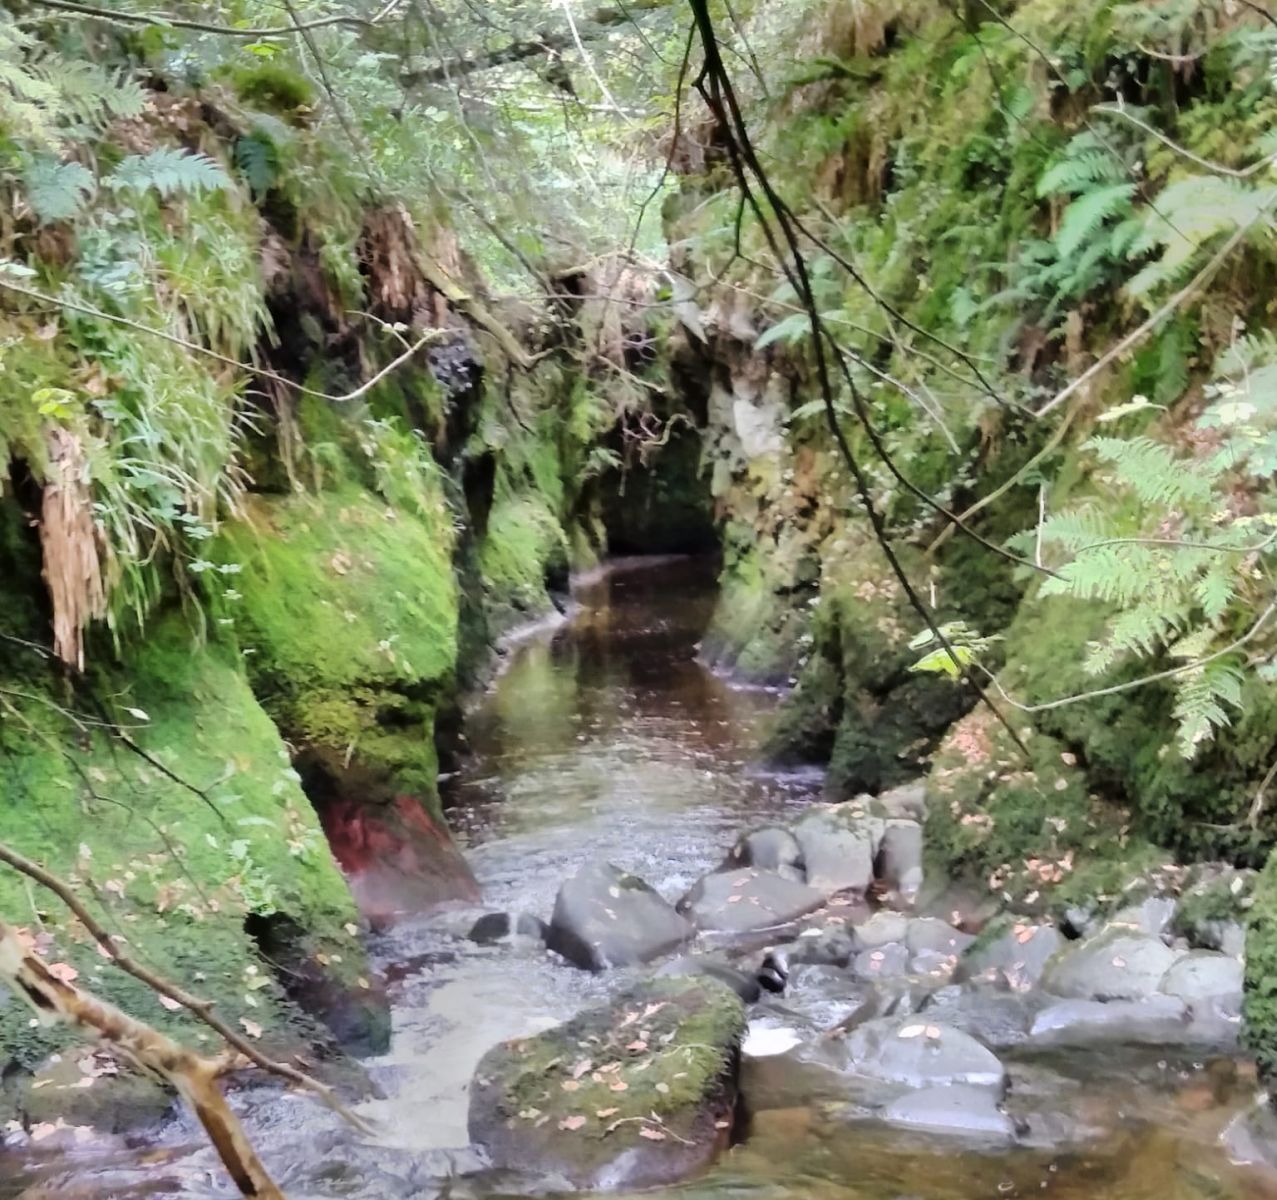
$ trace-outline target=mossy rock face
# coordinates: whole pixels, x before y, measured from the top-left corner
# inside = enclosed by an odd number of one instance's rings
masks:
[[[48,690],[44,698],[75,712],[105,711],[125,726],[138,752],[92,726],[77,729],[48,704],[33,703],[0,725],[0,839],[68,880],[108,929],[119,931],[131,956],[214,1003],[221,1018],[255,1036],[270,1053],[333,1053],[332,1039],[281,988],[246,923],[286,919],[293,930],[290,956],[322,985],[322,994],[297,993],[361,1049],[386,1045],[389,1018],[357,936],[358,915],[277,730],[255,699],[233,649],[198,642],[179,615],[156,619],[124,668],[101,668],[73,695]],[[53,897],[31,890],[18,875],[0,871],[0,911],[10,920],[47,934],[45,954],[76,969],[80,982],[119,1007],[197,1046],[214,1043],[205,1027],[160,1005],[153,991],[102,960],[88,936]],[[72,1039],[65,1029],[32,1029],[25,1009],[12,1002],[0,1010],[0,1057],[29,1068]],[[39,685],[26,675],[20,689],[34,696]]]
[[[479,1063],[471,1090],[469,1123],[471,1139],[486,1150],[494,1164],[565,1182],[580,1188],[616,1190],[672,1184],[706,1167],[728,1143],[733,1123],[740,1042],[746,1025],[743,1003],[726,985],[706,977],[674,978],[651,981],[542,1035],[496,1046]]]
[[[1055,739],[1036,732],[1026,723],[1017,727],[1029,751],[1027,759],[995,716],[982,704],[955,725],[942,741],[927,781],[926,847],[937,874],[947,877],[970,875],[986,880],[991,893],[1026,909],[1058,912],[1075,903],[1104,908],[1119,897],[1125,885],[1168,857],[1166,853],[1132,832],[1130,813],[1092,794],[1076,756]]]
[[[224,609],[240,640],[255,691],[291,742],[326,760],[336,775],[353,761],[380,778],[388,792],[407,792],[434,808],[437,767],[433,739],[435,709],[450,684],[457,646],[457,595],[450,560],[450,539],[442,517],[391,507],[353,485],[316,496],[259,499],[244,521],[229,528],[221,541],[221,558],[240,567]]]

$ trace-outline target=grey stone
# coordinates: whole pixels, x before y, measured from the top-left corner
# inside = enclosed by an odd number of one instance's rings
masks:
[[[1039,1045],[1084,1045],[1102,1042],[1161,1044],[1186,1040],[1189,1029],[1189,1012],[1184,1002],[1175,996],[1153,995],[1139,1000],[1118,1000],[1107,1002],[1092,1000],[1067,1000],[1051,1005],[1038,1014],[1030,1030],[1030,1040]]]
[[[820,928],[806,931],[787,947],[790,962],[845,967],[850,961],[857,948],[855,936],[845,923],[840,922]]]
[[[1228,955],[1211,951],[1195,951],[1187,954],[1171,965],[1161,982],[1161,990],[1168,995],[1176,996],[1192,1004],[1217,999],[1234,1000],[1239,1008],[1243,989],[1244,966],[1240,960]]]
[[[742,836],[729,853],[725,865],[727,869],[750,867],[772,871],[786,878],[801,882],[806,881],[806,871],[802,848],[793,834],[787,829],[774,826],[754,830]]]
[[[941,1021],[971,1035],[993,1049],[1018,1046],[1026,1041],[1035,1015],[1042,1006],[1041,1000],[1035,995],[1003,990],[994,986],[979,983],[962,985],[953,984],[936,990],[927,1000],[921,1010],[926,1019]]]
[[[1065,939],[1054,925],[1033,925],[1007,921],[1001,932],[983,936],[968,950],[959,966],[958,977],[965,980],[983,977],[1004,981],[1014,990],[1026,990],[1039,982],[1049,960],[1065,946]]]
[[[876,913],[868,920],[856,926],[853,931],[857,949],[871,949],[895,942],[904,942],[908,932],[910,918],[902,914],[889,911],[881,911]]]
[[[914,953],[929,951],[957,958],[977,939],[972,936],[937,918],[920,917],[910,920],[905,939],[907,947]]]
[[[1068,945],[1051,959],[1043,973],[1041,982],[1044,989],[1062,997],[1102,1000],[1137,999],[1155,994],[1159,989],[1161,981],[1178,956],[1158,938],[1118,927],[1109,927],[1085,941]]]
[[[1178,906],[1177,901],[1172,897],[1151,896],[1140,903],[1126,906],[1119,910],[1108,918],[1107,924],[1115,926],[1128,926],[1144,933],[1160,937],[1168,931],[1174,921]]]
[[[807,884],[827,894],[851,891],[864,893],[874,879],[874,864],[882,822],[866,815],[859,807],[845,805],[813,811],[793,827],[793,833],[801,848],[806,868]]]
[[[881,840],[876,861],[876,877],[904,903],[913,903],[923,884],[923,828],[917,821],[905,819],[893,819],[887,821]]]
[[[924,819],[926,812],[926,798],[925,781],[900,786],[882,793],[877,799],[875,807],[884,817],[909,819],[920,822]]]
[[[957,961],[954,955],[932,950],[923,950],[911,957],[908,968],[910,974],[930,977],[934,980],[947,980],[953,973]]]
[[[744,868],[737,870],[711,873],[697,882],[678,904],[678,912],[686,917],[700,930],[733,933],[741,933],[784,925],[820,907],[826,901],[823,893],[804,884],[767,871]]]
[[[857,954],[851,965],[852,972],[857,976],[868,979],[883,979],[896,977],[907,974],[910,968],[911,955],[904,943],[889,943],[882,946],[862,951]]]
[[[1007,1073],[995,1054],[973,1037],[945,1024],[928,1022],[923,1015],[870,1021],[852,1030],[845,1041],[846,1065],[856,1074],[918,1088],[968,1084],[1000,1091],[1005,1085]]]
[[[650,961],[676,949],[694,936],[694,927],[642,880],[605,861],[587,864],[559,888],[547,939],[548,946],[576,965],[594,971]]]
[[[883,1111],[883,1119],[890,1123],[927,1132],[986,1140],[1009,1141],[1015,1138],[1015,1124],[998,1106],[996,1095],[986,1088],[962,1084],[928,1088],[899,1097]]]

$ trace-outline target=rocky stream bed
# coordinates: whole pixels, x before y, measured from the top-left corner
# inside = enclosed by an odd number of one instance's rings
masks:
[[[578,589],[578,612],[561,630],[526,643],[469,718],[470,762],[447,786],[451,815],[485,898],[402,919],[379,938],[375,951],[392,999],[395,1027],[390,1053],[365,1063],[371,1091],[360,1106],[379,1134],[362,1140],[302,1099],[251,1081],[234,1094],[260,1149],[291,1197],[501,1197],[660,1187],[685,1200],[1019,1196],[1216,1198],[1277,1195],[1277,1121],[1260,1101],[1253,1068],[1238,1051],[1244,944],[1238,926],[1194,918],[1184,899],[1145,885],[1107,912],[1076,908],[1061,921],[997,911],[986,892],[927,876],[920,785],[826,805],[818,775],[768,773],[756,752],[775,697],[718,679],[694,658],[713,598],[696,564],[619,568]],[[160,1129],[115,1135],[69,1126],[39,1141],[11,1131],[0,1164],[0,1197],[228,1196],[229,1192],[191,1124],[179,1114]]]

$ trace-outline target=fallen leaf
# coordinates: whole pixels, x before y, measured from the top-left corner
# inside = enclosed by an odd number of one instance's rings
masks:
[[[584,1075],[592,1070],[593,1066],[593,1061],[587,1058],[581,1060],[573,1066],[571,1074],[574,1080],[578,1080]]]
[[[914,1025],[910,1025],[900,1029],[897,1036],[901,1039],[912,1039],[923,1035],[927,1029],[926,1025],[919,1024]]]
[[[659,1130],[644,1126],[639,1132],[641,1137],[653,1141],[661,1141],[666,1140],[666,1134]]]
[[[260,1039],[263,1033],[262,1026],[251,1020],[245,1017],[241,1017],[240,1022],[241,1026],[249,1036],[255,1039]]]
[[[48,973],[63,983],[72,983],[78,978],[79,972],[70,964],[59,962],[47,964]]]
[[[581,1086],[580,1082],[575,1079],[568,1079],[561,1082],[561,1089],[568,1092],[574,1092],[580,1090]]]
[[[609,1086],[609,1090],[616,1092],[623,1092],[628,1090],[628,1084],[621,1080],[617,1080]]]
[[[574,1115],[561,1120],[558,1125],[558,1129],[566,1131],[575,1131],[581,1129],[586,1123],[586,1118],[582,1115]]]
[[[174,1011],[178,1010],[182,1007],[178,1002],[167,996],[158,994],[157,998],[162,1006],[169,1011]]]
[[[613,1107],[611,1108],[601,1109],[596,1111],[596,1117],[600,1119],[605,1119],[615,1115],[620,1109]]]

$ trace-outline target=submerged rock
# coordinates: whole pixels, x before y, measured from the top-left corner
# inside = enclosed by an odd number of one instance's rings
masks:
[[[800,882],[806,882],[806,869],[802,848],[793,833],[786,829],[773,826],[752,831],[742,836],[729,853],[725,865],[726,869],[749,867],[774,872],[786,878]]]
[[[882,1115],[887,1122],[923,1131],[986,1140],[1009,1141],[1015,1138],[1015,1124],[998,1106],[996,1095],[986,1088],[962,1084],[928,1088],[900,1097],[887,1106]]]
[[[692,925],[642,880],[609,863],[597,862],[585,865],[559,889],[546,944],[576,966],[594,971],[646,962],[677,949],[695,934]]]
[[[884,910],[876,913],[868,920],[855,927],[854,934],[857,949],[873,949],[892,943],[903,943],[907,936],[910,919],[902,914]]]
[[[1108,927],[1092,938],[1067,946],[1048,962],[1041,981],[1045,990],[1063,997],[1098,1000],[1133,1000],[1156,994],[1166,973],[1179,956],[1156,937],[1120,927]]]
[[[845,1041],[846,1066],[858,1075],[918,1087],[934,1087],[964,1084],[1000,1090],[1006,1085],[1006,1071],[996,1055],[979,1041],[949,1025],[911,1017],[874,1020],[858,1026],[850,1032]]]
[[[505,942],[545,943],[549,930],[548,926],[539,918],[531,914],[520,912],[491,912],[478,918],[467,934],[468,939],[481,945],[489,945]]]
[[[792,964],[804,964],[843,967],[847,966],[857,948],[854,933],[843,923],[839,922],[820,929],[805,930],[787,949],[788,961]]]
[[[820,891],[771,872],[752,869],[711,873],[697,882],[678,904],[678,912],[686,916],[699,930],[735,933],[742,933],[786,924],[820,907],[826,898]]]
[[[1107,1002],[1084,999],[1067,1000],[1051,1005],[1038,1014],[1030,1030],[1031,1041],[1041,1045],[1084,1045],[1099,1042],[1158,1044],[1184,1041],[1189,1031],[1189,1012],[1184,1002],[1176,997],[1155,995],[1138,1000],[1118,1000]]]
[[[495,1165],[593,1190],[654,1187],[671,1184],[707,1166],[727,1144],[733,1123],[740,1046],[745,1027],[744,1006],[726,986],[706,978],[656,979],[537,1037],[505,1043],[490,1050],[480,1062],[471,1089],[468,1132]]]

